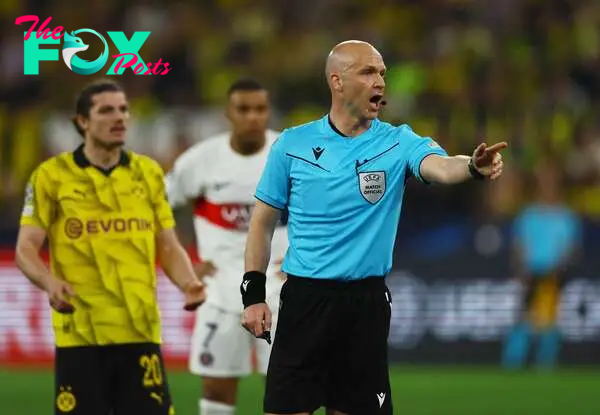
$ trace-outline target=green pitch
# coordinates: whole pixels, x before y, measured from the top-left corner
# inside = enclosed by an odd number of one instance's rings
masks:
[[[392,372],[393,391],[396,408],[395,414],[410,415],[600,415],[600,370],[562,370],[552,373],[539,373],[532,371],[520,373],[504,373],[494,368],[445,368],[395,367]],[[36,415],[51,414],[53,380],[50,372],[25,370],[0,370],[0,413],[9,415]],[[173,371],[168,375],[178,415],[198,415],[197,398],[199,390],[199,379],[184,372]],[[238,415],[260,415],[263,386],[261,378],[253,377],[244,381],[239,394],[240,408]]]

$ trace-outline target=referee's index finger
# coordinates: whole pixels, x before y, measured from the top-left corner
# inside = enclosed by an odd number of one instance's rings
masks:
[[[508,143],[506,142],[500,142],[488,147],[487,146],[486,152],[490,153],[494,152],[498,152],[508,147]]]

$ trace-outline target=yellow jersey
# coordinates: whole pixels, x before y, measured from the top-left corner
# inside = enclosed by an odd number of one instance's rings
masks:
[[[32,173],[26,192],[26,198],[20,224],[39,226],[47,231],[49,245],[51,272],[55,276],[68,282],[77,292],[71,303],[77,308],[73,314],[61,314],[52,310],[52,321],[57,347],[153,342],[161,343],[160,320],[156,292],[155,237],[161,230],[174,227],[175,223],[166,195],[163,170],[154,160],[136,153],[123,151],[118,165],[109,171],[92,166],[81,147],[71,153],[63,153],[44,162]]]

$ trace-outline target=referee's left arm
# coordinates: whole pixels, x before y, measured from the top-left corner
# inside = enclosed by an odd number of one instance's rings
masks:
[[[472,156],[460,155],[448,156],[442,148],[430,138],[423,138],[409,130],[404,130],[405,138],[408,143],[409,153],[409,164],[412,174],[427,183],[436,183],[449,185],[460,183],[473,178],[495,180],[502,174],[503,162],[500,152],[507,147],[507,143],[503,142],[488,146],[484,143],[480,144],[474,151]]]

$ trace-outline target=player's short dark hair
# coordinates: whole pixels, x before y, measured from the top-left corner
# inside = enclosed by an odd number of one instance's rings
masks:
[[[242,78],[232,83],[228,90],[227,96],[230,97],[234,92],[241,91],[256,91],[267,90],[261,83],[256,80],[252,78]]]
[[[93,96],[105,92],[125,92],[121,85],[114,81],[106,79],[102,79],[93,82],[85,86],[77,95],[75,107],[75,115],[72,120],[73,124],[80,135],[84,136],[84,132],[79,125],[77,121],[77,116],[80,115],[87,118],[93,105]]]

